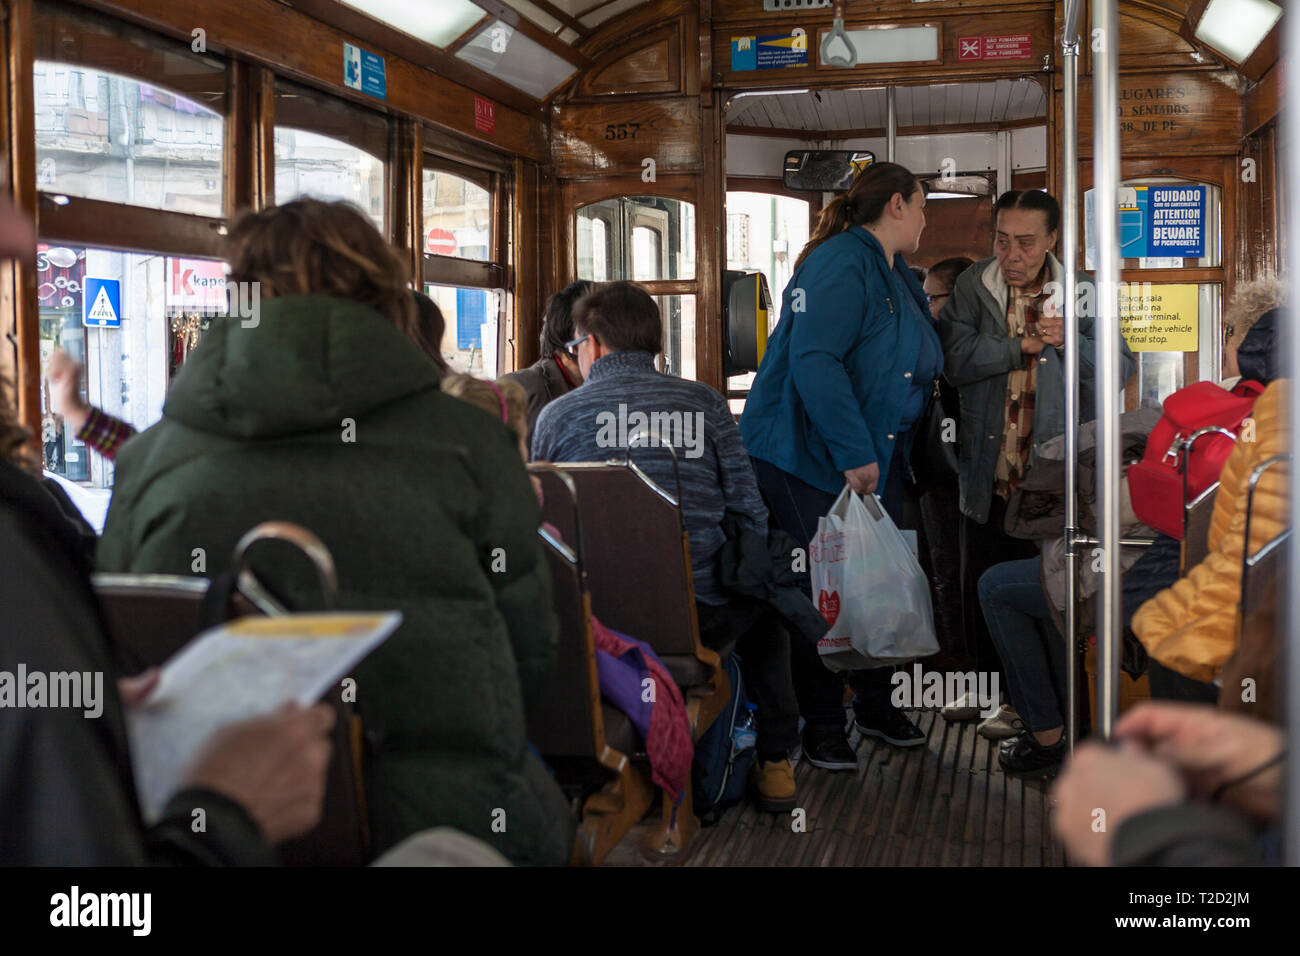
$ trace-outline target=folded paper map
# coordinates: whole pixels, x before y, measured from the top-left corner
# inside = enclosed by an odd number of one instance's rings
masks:
[[[357,613],[347,612],[243,618],[204,632],[179,651],[163,666],[158,685],[145,704],[129,712],[127,718],[137,789],[146,821],[151,824],[158,820],[166,803],[180,788],[182,774],[212,734],[230,724],[269,714],[291,700],[304,708],[317,702],[400,625],[401,613]]]

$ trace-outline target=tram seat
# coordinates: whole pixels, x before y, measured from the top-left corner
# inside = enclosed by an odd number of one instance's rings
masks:
[[[730,692],[718,653],[701,645],[696,617],[688,540],[677,501],[651,481],[638,467],[621,462],[553,464],[575,483],[580,527],[580,558],[586,573],[593,611],[604,625],[649,643],[682,690],[697,739],[720,713]],[[535,471],[543,482],[545,519],[556,527],[567,542],[576,540],[573,508],[563,499],[555,475]]]
[[[1185,506],[1184,515],[1184,531],[1180,567],[1180,576],[1185,576],[1190,570],[1205,559],[1209,552],[1208,538],[1214,505],[1220,483],[1216,481],[1193,501]]]
[[[92,579],[118,661],[132,674],[151,666],[160,666],[203,630],[202,604],[210,583],[206,578],[151,574],[99,574]],[[330,693],[324,698],[337,711],[333,738],[334,750],[327,773],[325,799],[320,825],[310,833],[277,847],[283,864],[292,866],[332,865],[337,866],[363,865],[368,856],[360,757],[361,733],[360,720],[351,703],[342,700],[342,694]],[[226,619],[262,612],[254,604],[236,590],[227,609]]]
[[[543,517],[557,529],[565,541],[576,542],[579,559],[586,576],[593,614],[606,626],[644,641],[654,650],[683,693],[692,734],[697,739],[723,711],[731,689],[718,653],[701,645],[696,616],[688,539],[677,500],[657,486],[635,465],[624,462],[533,464],[529,470],[543,482]],[[680,855],[698,828],[688,787],[684,802],[675,814],[669,800],[662,800],[662,821],[646,836],[641,849],[656,860]]]
[[[580,821],[571,862],[578,865],[599,865],[631,828],[646,814],[655,794],[646,766],[629,758],[642,748],[635,726],[626,715],[601,700],[590,616],[590,598],[575,553],[542,530],[542,545],[551,573],[554,604],[559,622],[560,639],[556,662],[548,685],[534,700],[527,713],[528,737],[548,761],[566,792],[575,792],[580,805]]]

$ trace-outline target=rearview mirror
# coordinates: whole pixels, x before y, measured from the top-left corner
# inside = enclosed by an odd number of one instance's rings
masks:
[[[783,184],[789,189],[811,191],[844,191],[850,187],[856,174],[876,160],[872,151],[836,150],[792,150],[786,154],[783,172]]]

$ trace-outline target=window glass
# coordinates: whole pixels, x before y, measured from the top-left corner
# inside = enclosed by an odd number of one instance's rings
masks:
[[[275,191],[277,204],[283,204],[302,196],[326,200],[344,200],[356,204],[367,214],[381,232],[385,231],[385,166],[383,160],[345,142],[305,130],[277,126],[275,130]]]
[[[502,290],[450,287],[428,284],[424,290],[438,305],[444,319],[444,330],[441,353],[454,370],[483,378],[495,378],[498,374],[498,337],[501,305],[503,296]]]
[[[224,116],[210,107],[180,95],[127,77],[60,62],[38,59],[33,71],[38,188],[46,191],[185,213],[220,216],[223,210],[223,180]]]
[[[678,200],[655,197],[622,197],[587,205],[577,211],[577,265],[579,278],[597,281],[631,280],[638,281],[695,279],[695,214],[693,205]]]
[[[78,441],[52,409],[46,375],[50,355],[60,346],[85,367],[84,396],[91,405],[142,430],[160,419],[168,386],[216,316],[226,312],[225,269],[223,262],[40,243],[37,257],[42,385],[42,439],[45,469],[80,484],[107,503],[107,490],[112,486],[112,465]],[[86,313],[105,319],[107,326],[86,326]],[[98,291],[91,302],[86,302],[87,285]]]
[[[726,202],[727,230],[727,269],[746,272],[762,272],[766,278],[773,308],[770,319],[773,329],[779,320],[783,291],[791,276],[794,263],[809,238],[809,201],[769,193],[738,191],[728,191]],[[749,372],[728,378],[728,391],[747,391],[756,373]],[[733,410],[743,409],[743,400],[733,400]]]
[[[491,196],[487,190],[476,183],[449,172],[426,168],[423,172],[423,206],[425,249],[427,253],[484,261],[490,259],[492,214]]]
[[[382,233],[386,230],[386,164],[389,146],[389,124],[383,115],[294,84],[278,81],[275,90],[275,202],[282,204],[300,196],[352,202],[364,210]]]
[[[659,307],[664,331],[663,350],[663,371],[674,376],[691,380],[696,379],[695,320],[695,295],[669,295],[653,297]]]

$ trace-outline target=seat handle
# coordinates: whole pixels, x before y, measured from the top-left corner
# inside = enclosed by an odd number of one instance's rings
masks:
[[[317,571],[326,609],[332,610],[337,603],[338,581],[335,565],[331,553],[318,536],[300,525],[285,521],[271,521],[258,524],[243,535],[236,544],[232,564],[236,578],[236,587],[244,596],[267,614],[283,614],[287,611],[272,599],[253,573],[245,565],[248,552],[255,543],[264,540],[281,540],[293,544],[307,556]]]

